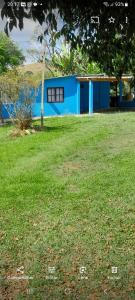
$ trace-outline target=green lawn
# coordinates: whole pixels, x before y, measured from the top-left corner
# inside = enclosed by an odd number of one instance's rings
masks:
[[[8,134],[11,128],[7,127],[0,128],[0,197],[1,253],[0,258],[1,282],[0,299],[45,299],[50,300],[77,299],[81,300],[106,299],[115,299],[122,300],[135,299],[135,170],[135,113],[98,114],[93,116],[54,118],[50,118],[45,121],[47,129],[32,135],[18,138],[11,138]],[[11,277],[23,276],[15,270],[20,266],[24,266],[24,274],[28,279],[16,280]],[[48,267],[56,267],[55,274],[48,274]],[[111,271],[112,266],[118,267],[118,273],[113,275]],[[82,266],[86,267],[86,273],[80,274],[78,269]]]

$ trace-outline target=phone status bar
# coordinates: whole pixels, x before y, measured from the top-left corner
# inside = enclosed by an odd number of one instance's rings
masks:
[[[110,2],[112,3],[105,1],[107,2],[103,2],[103,5],[106,7],[114,7],[118,8],[121,7],[129,7],[129,3],[127,2]]]
[[[29,8],[33,7],[42,6],[43,4],[44,3],[39,3],[35,1],[36,2],[26,2],[22,1],[24,2],[8,2],[7,5],[9,7],[20,7]]]
[[[41,6],[43,5],[42,1],[41,3],[34,1],[33,3],[32,1],[30,2],[21,1],[23,2],[18,2],[12,1],[14,2],[9,2],[8,1],[7,6],[11,7],[15,6],[16,7],[25,7],[27,8],[32,7]],[[129,7],[129,3],[127,2],[111,2],[111,3],[107,1],[106,1],[102,3],[104,4],[103,5],[106,7],[117,7],[115,8],[124,7]]]

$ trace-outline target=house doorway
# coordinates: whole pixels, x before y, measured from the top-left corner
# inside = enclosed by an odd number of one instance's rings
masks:
[[[110,107],[114,108],[112,107],[118,107],[119,90],[119,85],[117,81],[113,82],[111,82],[110,85]]]
[[[80,112],[81,114],[88,113],[89,111],[89,82],[81,82],[80,85]]]

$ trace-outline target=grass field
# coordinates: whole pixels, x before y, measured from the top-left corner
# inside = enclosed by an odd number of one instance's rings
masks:
[[[7,135],[11,127],[0,128],[0,207],[1,211],[0,218],[1,253],[0,257],[1,281],[0,299],[48,299],[52,300],[67,299],[91,300],[96,299],[115,299],[122,300],[135,299],[135,113],[120,113],[95,115],[91,117],[70,117],[46,119],[46,130],[23,138],[12,138]],[[118,267],[118,274],[112,273],[112,267]],[[17,267],[24,267],[23,272],[17,272]],[[85,272],[80,274],[80,267],[86,267]],[[55,267],[54,271],[47,269],[51,267]],[[26,277],[18,280],[20,276]]]

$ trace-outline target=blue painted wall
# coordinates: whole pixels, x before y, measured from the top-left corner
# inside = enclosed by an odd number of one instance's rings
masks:
[[[4,119],[9,119],[10,117],[6,108],[7,105],[4,106],[3,104],[2,109],[2,115]],[[13,105],[11,104],[9,104],[9,109],[11,113],[13,110]]]
[[[89,111],[89,82],[80,82],[80,113],[88,113]]]
[[[8,105],[4,105],[2,107],[2,115],[4,119],[9,119],[10,117],[8,113],[8,110],[5,108],[8,106],[10,108],[10,112],[13,112],[13,108],[14,108],[12,103]],[[20,91],[19,99],[17,103],[19,108],[19,104],[21,106],[22,101],[26,98],[24,97],[26,97],[24,92]],[[35,93],[34,89],[31,89],[30,94],[33,98],[33,96],[34,92]],[[34,101],[34,105],[36,104],[35,102],[36,100]]]
[[[78,83],[76,79],[76,76],[69,76],[65,77],[53,78],[45,80],[44,99],[45,99],[44,108],[44,116],[64,115],[71,114],[75,114],[80,113],[79,102],[79,88]],[[64,102],[60,103],[48,103],[47,100],[47,88],[54,88],[57,87],[63,87],[64,89]],[[36,99],[36,102],[33,107],[33,117],[40,116],[41,96],[41,85]]]
[[[101,86],[100,82],[94,82],[93,84],[94,88],[93,93],[93,107],[94,111],[100,109],[100,103],[101,99],[99,98],[101,98],[100,93],[100,84]]]
[[[110,83],[108,82],[93,82],[93,107],[94,111],[102,109],[108,109],[110,105]]]
[[[92,113],[93,111],[97,111],[101,109],[108,109],[110,106],[110,83],[108,82],[99,82],[92,81],[88,82],[84,82],[80,83],[80,105],[80,109],[81,113],[87,112]],[[82,86],[83,84],[83,87],[81,87]],[[93,100],[93,104],[92,102]]]
[[[6,106],[2,106],[2,115],[4,119],[8,119],[9,117],[9,115],[5,107]]]
[[[88,113],[92,113],[93,111],[97,111],[103,109],[108,109],[110,106],[110,82],[97,82],[93,81],[87,82],[79,82],[74,74],[74,76],[68,76],[56,78],[52,78],[45,80],[44,99],[45,99],[44,108],[44,116],[64,115],[73,114]],[[55,87],[64,87],[64,102],[60,103],[47,103],[47,88],[52,88]],[[41,84],[40,84],[36,98],[36,100],[33,106],[33,117],[40,117],[41,111]],[[130,102],[124,100],[119,98],[118,101],[118,106],[121,107],[129,108],[135,107],[135,100]],[[3,114],[4,118],[9,118],[8,114],[5,108],[3,106]],[[80,86],[83,85],[83,87]]]

